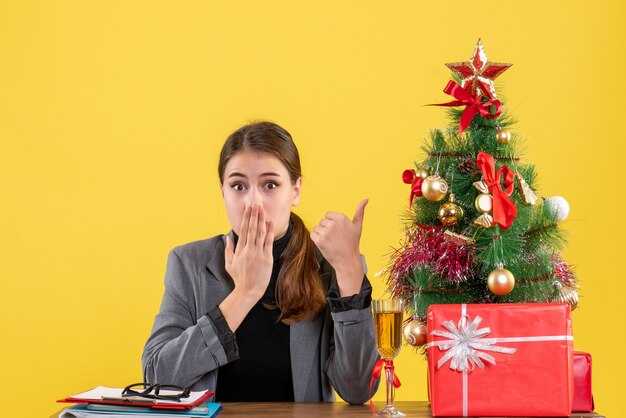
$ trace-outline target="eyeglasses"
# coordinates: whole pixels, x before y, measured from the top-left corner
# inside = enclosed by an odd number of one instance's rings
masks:
[[[122,392],[122,397],[127,397],[136,396],[151,399],[167,400],[180,402],[181,399],[186,398],[190,396],[190,388],[185,388],[177,385],[167,384],[137,383],[136,384],[132,384],[124,388]],[[160,394],[160,390],[175,392],[175,393]]]

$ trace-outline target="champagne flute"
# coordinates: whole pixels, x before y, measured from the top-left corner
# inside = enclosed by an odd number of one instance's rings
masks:
[[[398,355],[401,348],[402,340],[402,328],[404,301],[400,299],[380,299],[372,301],[372,305],[377,347],[381,358],[385,360],[386,394],[386,407],[381,411],[376,414],[377,416],[394,417],[401,417],[406,415],[397,410],[393,404],[394,400],[394,382],[395,378],[392,360]]]

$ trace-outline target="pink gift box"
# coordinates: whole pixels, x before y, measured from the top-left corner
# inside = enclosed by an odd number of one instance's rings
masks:
[[[592,359],[591,354],[579,351],[575,351],[574,354],[573,364],[574,384],[574,394],[573,399],[572,412],[592,412],[594,409],[594,404],[592,392],[592,379],[591,375],[592,367]]]

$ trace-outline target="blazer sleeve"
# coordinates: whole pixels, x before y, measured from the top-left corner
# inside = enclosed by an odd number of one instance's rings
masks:
[[[373,368],[379,357],[376,347],[373,320],[370,306],[372,286],[365,276],[359,295],[345,301],[356,306],[352,309],[334,309],[330,311],[333,322],[333,336],[326,366],[326,373],[332,385],[342,399],[351,404],[362,404],[369,399],[369,385]],[[332,295],[336,279],[333,271],[330,293]],[[367,301],[365,307],[359,306],[352,301]],[[372,389],[372,395],[377,390],[379,378]]]
[[[174,384],[190,387],[208,373],[215,373],[220,366],[232,360],[232,354],[227,355],[223,343],[224,338],[220,334],[219,323],[216,327],[208,313],[198,318],[192,305],[196,300],[193,268],[183,262],[175,249],[169,252],[165,277],[165,289],[160,309],[157,315],[150,335],[145,345],[142,357],[143,372],[145,381]]]

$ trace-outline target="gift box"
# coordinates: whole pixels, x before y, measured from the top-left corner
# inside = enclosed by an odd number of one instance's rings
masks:
[[[572,412],[592,412],[594,409],[594,404],[592,392],[591,375],[592,358],[589,353],[578,351],[574,351],[573,361],[574,396],[573,397]]]
[[[566,304],[498,304],[454,305],[430,305],[427,318],[428,336],[427,350],[429,377],[429,391],[433,416],[569,416],[572,409],[573,383],[573,343],[570,307]]]

